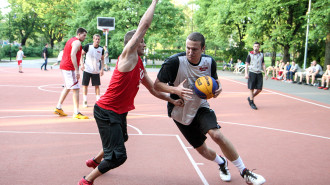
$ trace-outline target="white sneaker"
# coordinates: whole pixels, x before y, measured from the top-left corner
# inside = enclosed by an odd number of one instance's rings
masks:
[[[241,175],[243,177],[247,184],[254,185],[261,185],[265,183],[267,181],[262,176],[252,172],[247,169],[243,170],[243,171]]]
[[[219,171],[220,171],[219,173],[221,180],[227,182],[231,181],[231,175],[228,168],[228,163],[227,159],[224,158],[224,157],[218,156],[221,158],[225,161],[223,164],[219,164],[219,168],[220,166]]]
[[[83,104],[83,108],[87,108],[88,107],[87,102],[88,101],[84,101]]]

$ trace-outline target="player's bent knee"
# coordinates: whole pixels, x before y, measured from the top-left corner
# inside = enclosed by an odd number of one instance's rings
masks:
[[[127,156],[122,156],[124,157],[120,157],[117,159],[115,158],[111,160],[106,160],[106,159],[102,161],[98,167],[98,170],[103,174],[107,172],[112,169],[116,168],[123,164],[127,159]]]

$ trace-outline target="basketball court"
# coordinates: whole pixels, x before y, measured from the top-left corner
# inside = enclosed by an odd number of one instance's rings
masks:
[[[71,118],[73,112],[72,93],[69,94],[63,105],[64,111],[70,115],[66,117],[59,117],[53,113],[62,89],[63,80],[59,69],[41,71],[37,68],[23,68],[24,74],[17,73],[17,68],[7,67],[0,67],[0,144],[1,172],[0,185],[18,185],[32,184],[36,185],[55,184],[75,184],[92,170],[85,166],[85,161],[96,155],[101,148],[101,143],[93,114],[94,89],[90,86],[88,98],[89,108],[80,108],[80,111],[91,118],[87,120],[75,120]],[[223,86],[223,93],[217,98],[209,101],[216,114],[223,134],[231,140],[247,167],[264,176],[267,184],[328,184],[330,177],[328,168],[330,151],[330,126],[329,121],[330,105],[312,100],[298,97],[269,89],[265,89],[257,98],[255,102],[259,109],[255,111],[250,108],[247,101],[247,89],[245,83],[222,75],[219,70],[220,79]],[[100,185],[116,184],[121,185],[174,185],[226,184],[237,185],[245,184],[234,165],[230,163],[229,167],[233,180],[229,183],[222,182],[219,177],[218,166],[213,162],[208,161],[200,156],[189,144],[180,133],[171,119],[167,117],[166,102],[153,97],[142,85],[135,101],[136,109],[128,114],[128,126],[129,139],[126,145],[129,159],[120,167],[110,171],[96,180],[93,184]],[[106,72],[101,79],[101,93],[105,92],[111,77],[112,72]],[[207,144],[221,154],[220,150],[208,137]],[[147,70],[150,77],[155,80],[157,73],[155,69]]]

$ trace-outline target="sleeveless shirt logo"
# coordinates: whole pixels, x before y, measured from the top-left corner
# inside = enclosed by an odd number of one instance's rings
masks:
[[[140,68],[139,67],[140,71],[140,78],[139,83],[137,87],[139,88],[140,82],[141,84],[143,77],[144,79],[144,70]]]

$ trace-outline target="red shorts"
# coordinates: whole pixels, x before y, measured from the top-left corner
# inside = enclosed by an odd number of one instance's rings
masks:
[[[283,72],[284,71],[279,71],[278,74],[279,72],[279,76],[281,76]]]
[[[23,60],[19,60],[17,61],[19,66],[21,65],[22,61]]]

